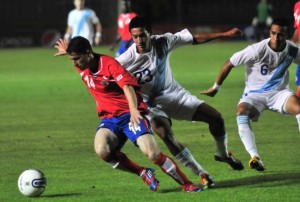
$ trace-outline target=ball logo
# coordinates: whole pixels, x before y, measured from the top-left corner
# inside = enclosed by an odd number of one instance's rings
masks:
[[[34,179],[32,182],[32,186],[36,188],[45,187],[46,186],[46,182],[45,178],[41,178],[43,179]]]

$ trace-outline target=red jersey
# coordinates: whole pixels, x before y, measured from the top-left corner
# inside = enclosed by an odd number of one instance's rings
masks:
[[[96,101],[96,107],[98,114],[101,118],[109,118],[122,115],[122,114],[130,112],[129,109],[129,105],[126,97],[122,88],[125,85],[130,85],[134,87],[136,93],[138,104],[138,108],[140,112],[148,112],[147,105],[143,102],[139,86],[135,78],[120,65],[114,58],[104,55],[96,55],[99,56],[98,70],[96,73],[92,73],[89,69],[81,70],[79,68],[75,67],[80,74],[83,81]]]
[[[298,34],[300,30],[300,1],[298,1],[294,6],[294,28],[297,29],[298,29]],[[300,43],[300,34],[297,36],[299,36],[299,40],[298,40]]]
[[[131,20],[132,19],[137,16],[137,14],[133,12],[129,12],[131,13],[123,13],[119,15],[118,20],[118,32],[120,36],[122,41],[127,41],[131,40],[131,35],[129,31],[129,24]]]

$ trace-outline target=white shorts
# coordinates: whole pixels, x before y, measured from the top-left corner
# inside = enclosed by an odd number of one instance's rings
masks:
[[[283,114],[287,114],[285,110],[285,105],[289,97],[290,97],[295,94],[289,89],[285,89],[283,90],[277,91],[273,91],[261,93],[253,92],[243,94],[238,104],[242,103],[242,102],[251,104],[252,106],[258,110],[260,114],[265,110],[268,109],[272,111],[277,112]],[[251,121],[257,121],[259,117],[259,115],[256,117],[252,117]]]
[[[167,118],[171,118],[179,120],[185,120],[192,121],[192,118],[197,109],[204,101],[200,100],[182,87],[181,86],[177,86],[177,88],[170,93],[165,93],[162,95],[156,97],[152,102],[152,107],[149,107],[150,111],[149,115],[147,117],[150,119],[156,116],[162,116]]]

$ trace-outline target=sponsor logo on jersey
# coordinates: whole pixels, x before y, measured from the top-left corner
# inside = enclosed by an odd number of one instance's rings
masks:
[[[123,77],[122,73],[121,76],[120,74],[117,78],[117,81],[120,81]]]

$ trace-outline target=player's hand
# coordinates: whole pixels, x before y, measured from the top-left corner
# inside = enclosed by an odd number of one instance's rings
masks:
[[[130,116],[131,114],[130,120],[131,124],[136,127],[140,124],[140,119],[142,119],[142,117],[139,111],[137,110],[139,109],[130,109]]]
[[[56,45],[54,47],[59,51],[53,55],[55,56],[62,56],[67,54],[66,50],[67,50],[68,45],[68,41],[65,39],[59,39],[56,43]]]
[[[212,97],[213,97],[217,94],[218,90],[217,90],[212,87],[210,89],[201,91],[200,94],[205,95]]]
[[[229,37],[233,37],[242,36],[244,35],[242,31],[241,30],[237,28],[234,28],[230,30],[226,32],[225,31],[225,36]]]

